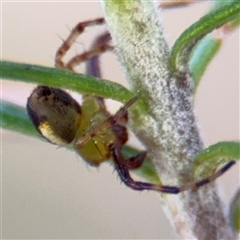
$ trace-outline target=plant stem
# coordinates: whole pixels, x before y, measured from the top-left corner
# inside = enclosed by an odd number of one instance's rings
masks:
[[[106,0],[101,2],[117,54],[133,92],[137,93],[140,100],[144,103],[148,110],[148,116],[137,117],[131,113],[130,123],[133,130],[146,147],[152,159],[164,185],[173,185],[181,186],[194,180],[192,168],[193,168],[193,159],[203,148],[202,142],[196,122],[193,107],[193,84],[187,70],[180,75],[172,77],[168,67],[169,57],[169,49],[164,37],[163,27],[159,19],[160,12],[154,1],[136,0],[114,0],[110,1]],[[175,196],[164,194],[160,195],[161,199],[164,204],[164,209],[179,235],[183,238],[188,239],[234,239],[234,235],[228,226],[221,199],[218,194],[217,186],[213,183],[196,191],[188,191]],[[184,69],[189,69],[186,65]]]

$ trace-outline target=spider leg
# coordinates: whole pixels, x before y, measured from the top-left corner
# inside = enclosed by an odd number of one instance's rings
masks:
[[[141,191],[144,190],[153,190],[171,194],[177,194],[183,191],[190,190],[194,190],[212,181],[213,181],[220,176],[225,172],[233,165],[235,164],[235,161],[231,161],[218,171],[216,173],[209,177],[200,181],[196,182],[180,187],[173,186],[159,185],[155,184],[136,181],[135,181],[131,178],[127,164],[127,162],[124,158],[121,151],[121,146],[119,143],[115,143],[111,148],[114,161],[116,169],[122,181],[129,187],[135,190]]]
[[[104,121],[100,124],[96,126],[94,126],[94,128],[89,129],[83,136],[79,137],[75,144],[77,146],[83,146],[92,138],[105,129],[109,128],[118,123],[119,118],[120,119],[127,114],[127,110],[137,99],[137,97],[134,97],[131,99],[112,116],[110,116]]]
[[[69,49],[75,41],[79,35],[83,32],[85,28],[90,26],[99,25],[103,24],[105,22],[104,18],[97,18],[97,19],[81,22],[76,25],[71,32],[68,38],[65,40],[57,51],[55,58],[55,66],[59,68],[66,68],[66,67],[62,59],[66,54]]]
[[[235,163],[236,165],[236,161],[232,160],[231,160],[220,169],[212,175],[211,176],[204,179],[191,184],[186,185],[181,187],[180,190],[183,191],[189,190],[192,189],[196,189],[209,183],[213,181],[219,177],[232,167]]]
[[[111,39],[110,33],[106,33],[99,37],[95,42],[94,46],[91,51],[88,51],[76,56],[70,60],[67,64],[64,64],[63,59],[67,52],[76,40],[79,35],[84,31],[86,27],[98,25],[101,25],[105,23],[105,19],[103,18],[97,18],[95,19],[81,22],[76,25],[71,32],[68,37],[62,44],[59,48],[56,53],[55,60],[55,67],[60,68],[65,68],[69,69],[73,71],[73,68],[77,65],[102,53],[109,50],[113,50],[114,47],[108,44],[108,43]],[[191,3],[200,0],[187,0],[178,2],[170,1],[165,3],[161,3],[161,7],[166,8],[179,6]],[[91,75],[95,76],[95,73]]]
[[[73,72],[73,67],[77,65],[75,64],[80,64],[81,62],[86,60],[85,58],[87,55],[86,69],[86,74],[93,76],[100,79],[101,77],[101,71],[99,61],[100,54],[104,52],[104,50],[111,50],[108,47],[107,43],[111,40],[111,36],[108,32],[104,32],[104,33],[97,37],[91,46],[90,49],[94,49],[92,51],[83,53],[82,59],[80,56],[72,58],[67,64],[67,67],[69,64],[69,69],[70,67]],[[104,98],[99,96],[94,96],[94,98],[96,98],[98,103],[101,108],[107,112],[106,106],[104,100]],[[82,60],[79,62],[75,61],[76,58],[80,58]],[[86,95],[83,95],[83,99],[84,99]],[[91,57],[90,59],[88,58]]]
[[[109,42],[111,38],[109,33],[106,34],[106,41],[101,43],[100,45],[96,46],[89,51],[87,51],[74,57],[71,59],[69,61],[66,65],[66,68],[70,70],[74,71],[74,67],[89,59],[93,58],[107,51],[115,49],[114,48],[114,47],[108,44],[108,40]]]
[[[107,43],[111,40],[111,35],[107,32],[97,37],[92,45],[90,50],[78,55],[73,57],[66,63],[63,62],[63,58],[69,49],[73,44],[76,40],[79,35],[83,32],[86,27],[91,26],[103,24],[105,22],[104,18],[98,18],[98,19],[82,22],[79,23],[71,32],[69,36],[63,43],[58,50],[56,54],[55,61],[55,66],[59,68],[64,68],[70,70],[74,72],[74,67],[88,60],[87,65],[87,74],[91,75],[95,77],[100,78],[101,76],[101,72],[99,66],[99,55],[104,52],[113,49],[113,47]],[[99,106],[107,112],[103,97],[96,96]]]
[[[121,144],[121,146],[125,144],[127,142],[128,138],[128,136],[127,131],[125,126],[118,124],[116,124],[112,126],[112,130],[117,138],[119,143]],[[135,169],[139,168],[142,164],[147,154],[147,152],[145,151],[137,155],[129,158],[127,159],[126,160],[128,168],[129,169]],[[126,115],[119,119],[118,123],[122,123],[125,125],[127,121],[127,115]]]
[[[96,55],[88,60],[87,65],[86,73],[95,77],[100,78],[101,78],[101,71],[99,65],[99,55]],[[110,33],[108,32],[106,32],[96,38],[96,40],[95,40],[90,48],[91,49],[95,49],[99,47],[101,48],[102,45],[106,45],[111,39]]]
[[[147,154],[147,151],[145,151],[141,152],[141,153],[126,160],[127,164],[127,168],[130,169],[130,170],[139,168],[142,164]]]

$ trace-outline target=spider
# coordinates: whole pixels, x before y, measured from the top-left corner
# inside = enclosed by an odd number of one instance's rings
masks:
[[[176,194],[188,190],[194,190],[208,183],[213,181],[229,169],[236,162],[232,160],[211,176],[202,180],[185,185],[181,187],[161,185],[149,183],[134,181],[128,170],[140,167],[146,156],[147,152],[143,152],[126,160],[122,153],[122,146],[127,142],[128,138],[127,130],[126,126],[128,118],[128,108],[137,100],[137,96],[131,99],[112,116],[106,109],[103,98],[88,94],[83,96],[82,106],[66,92],[60,89],[44,86],[39,86],[34,89],[27,102],[27,111],[34,125],[41,135],[50,142],[55,144],[62,145],[72,144],[75,149],[86,162],[93,166],[98,166],[103,162],[112,158],[116,169],[121,179],[126,185],[135,190],[152,190],[172,194]],[[63,42],[56,54],[55,63],[56,67],[68,69],[73,71],[75,66],[85,61],[90,61],[89,73],[100,78],[100,70],[97,63],[99,54],[114,48],[109,44],[110,38],[110,33],[105,33],[94,42],[92,50],[83,53],[74,57],[66,64],[62,60],[66,53],[86,27],[95,25],[104,24],[104,18],[98,18],[98,19],[82,22],[78,24],[71,32],[67,40]]]

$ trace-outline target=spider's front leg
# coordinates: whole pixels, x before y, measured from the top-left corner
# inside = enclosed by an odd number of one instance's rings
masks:
[[[134,190],[142,191],[143,190],[155,190],[157,191],[171,193],[176,194],[180,192],[180,190],[178,187],[164,186],[148,183],[138,181],[134,181],[131,176],[129,172],[128,164],[128,160],[124,159],[124,157],[121,150],[122,146],[118,143],[115,143],[112,147],[111,149],[115,167],[121,179],[126,185]]]
[[[58,68],[63,68],[68,69],[72,71],[74,71],[74,67],[96,56],[100,55],[100,54],[109,50],[113,50],[113,46],[112,46],[108,44],[111,39],[110,34],[105,32],[102,36],[98,37],[91,49],[91,50],[88,51],[73,57],[66,63],[63,62],[63,59],[66,54],[71,47],[75,42],[79,35],[84,32],[85,28],[90,26],[101,25],[105,23],[105,22],[104,18],[97,18],[97,19],[81,22],[76,25],[73,29],[68,37],[62,44],[59,48],[56,53],[55,60],[55,66]]]
[[[141,191],[144,190],[151,190],[172,194],[177,194],[184,191],[189,190],[195,190],[202,186],[203,186],[213,181],[227,171],[230,167],[236,163],[235,161],[231,161],[224,166],[219,170],[211,176],[200,181],[188,184],[184,186],[180,187],[174,186],[160,185],[149,183],[142,182],[133,180],[129,172],[129,168],[127,163],[128,161],[124,159],[121,149],[122,148],[121,143],[117,142],[113,144],[111,149],[113,158],[114,159],[115,167],[122,181],[129,187],[135,190]]]

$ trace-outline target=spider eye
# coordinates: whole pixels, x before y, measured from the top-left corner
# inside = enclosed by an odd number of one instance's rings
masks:
[[[39,131],[41,135],[49,141],[56,144],[63,145],[71,143],[75,137],[81,121],[82,114],[80,105],[66,92],[60,89],[52,88],[45,86],[39,86],[34,89],[27,102],[27,110],[30,117],[37,130]]]

